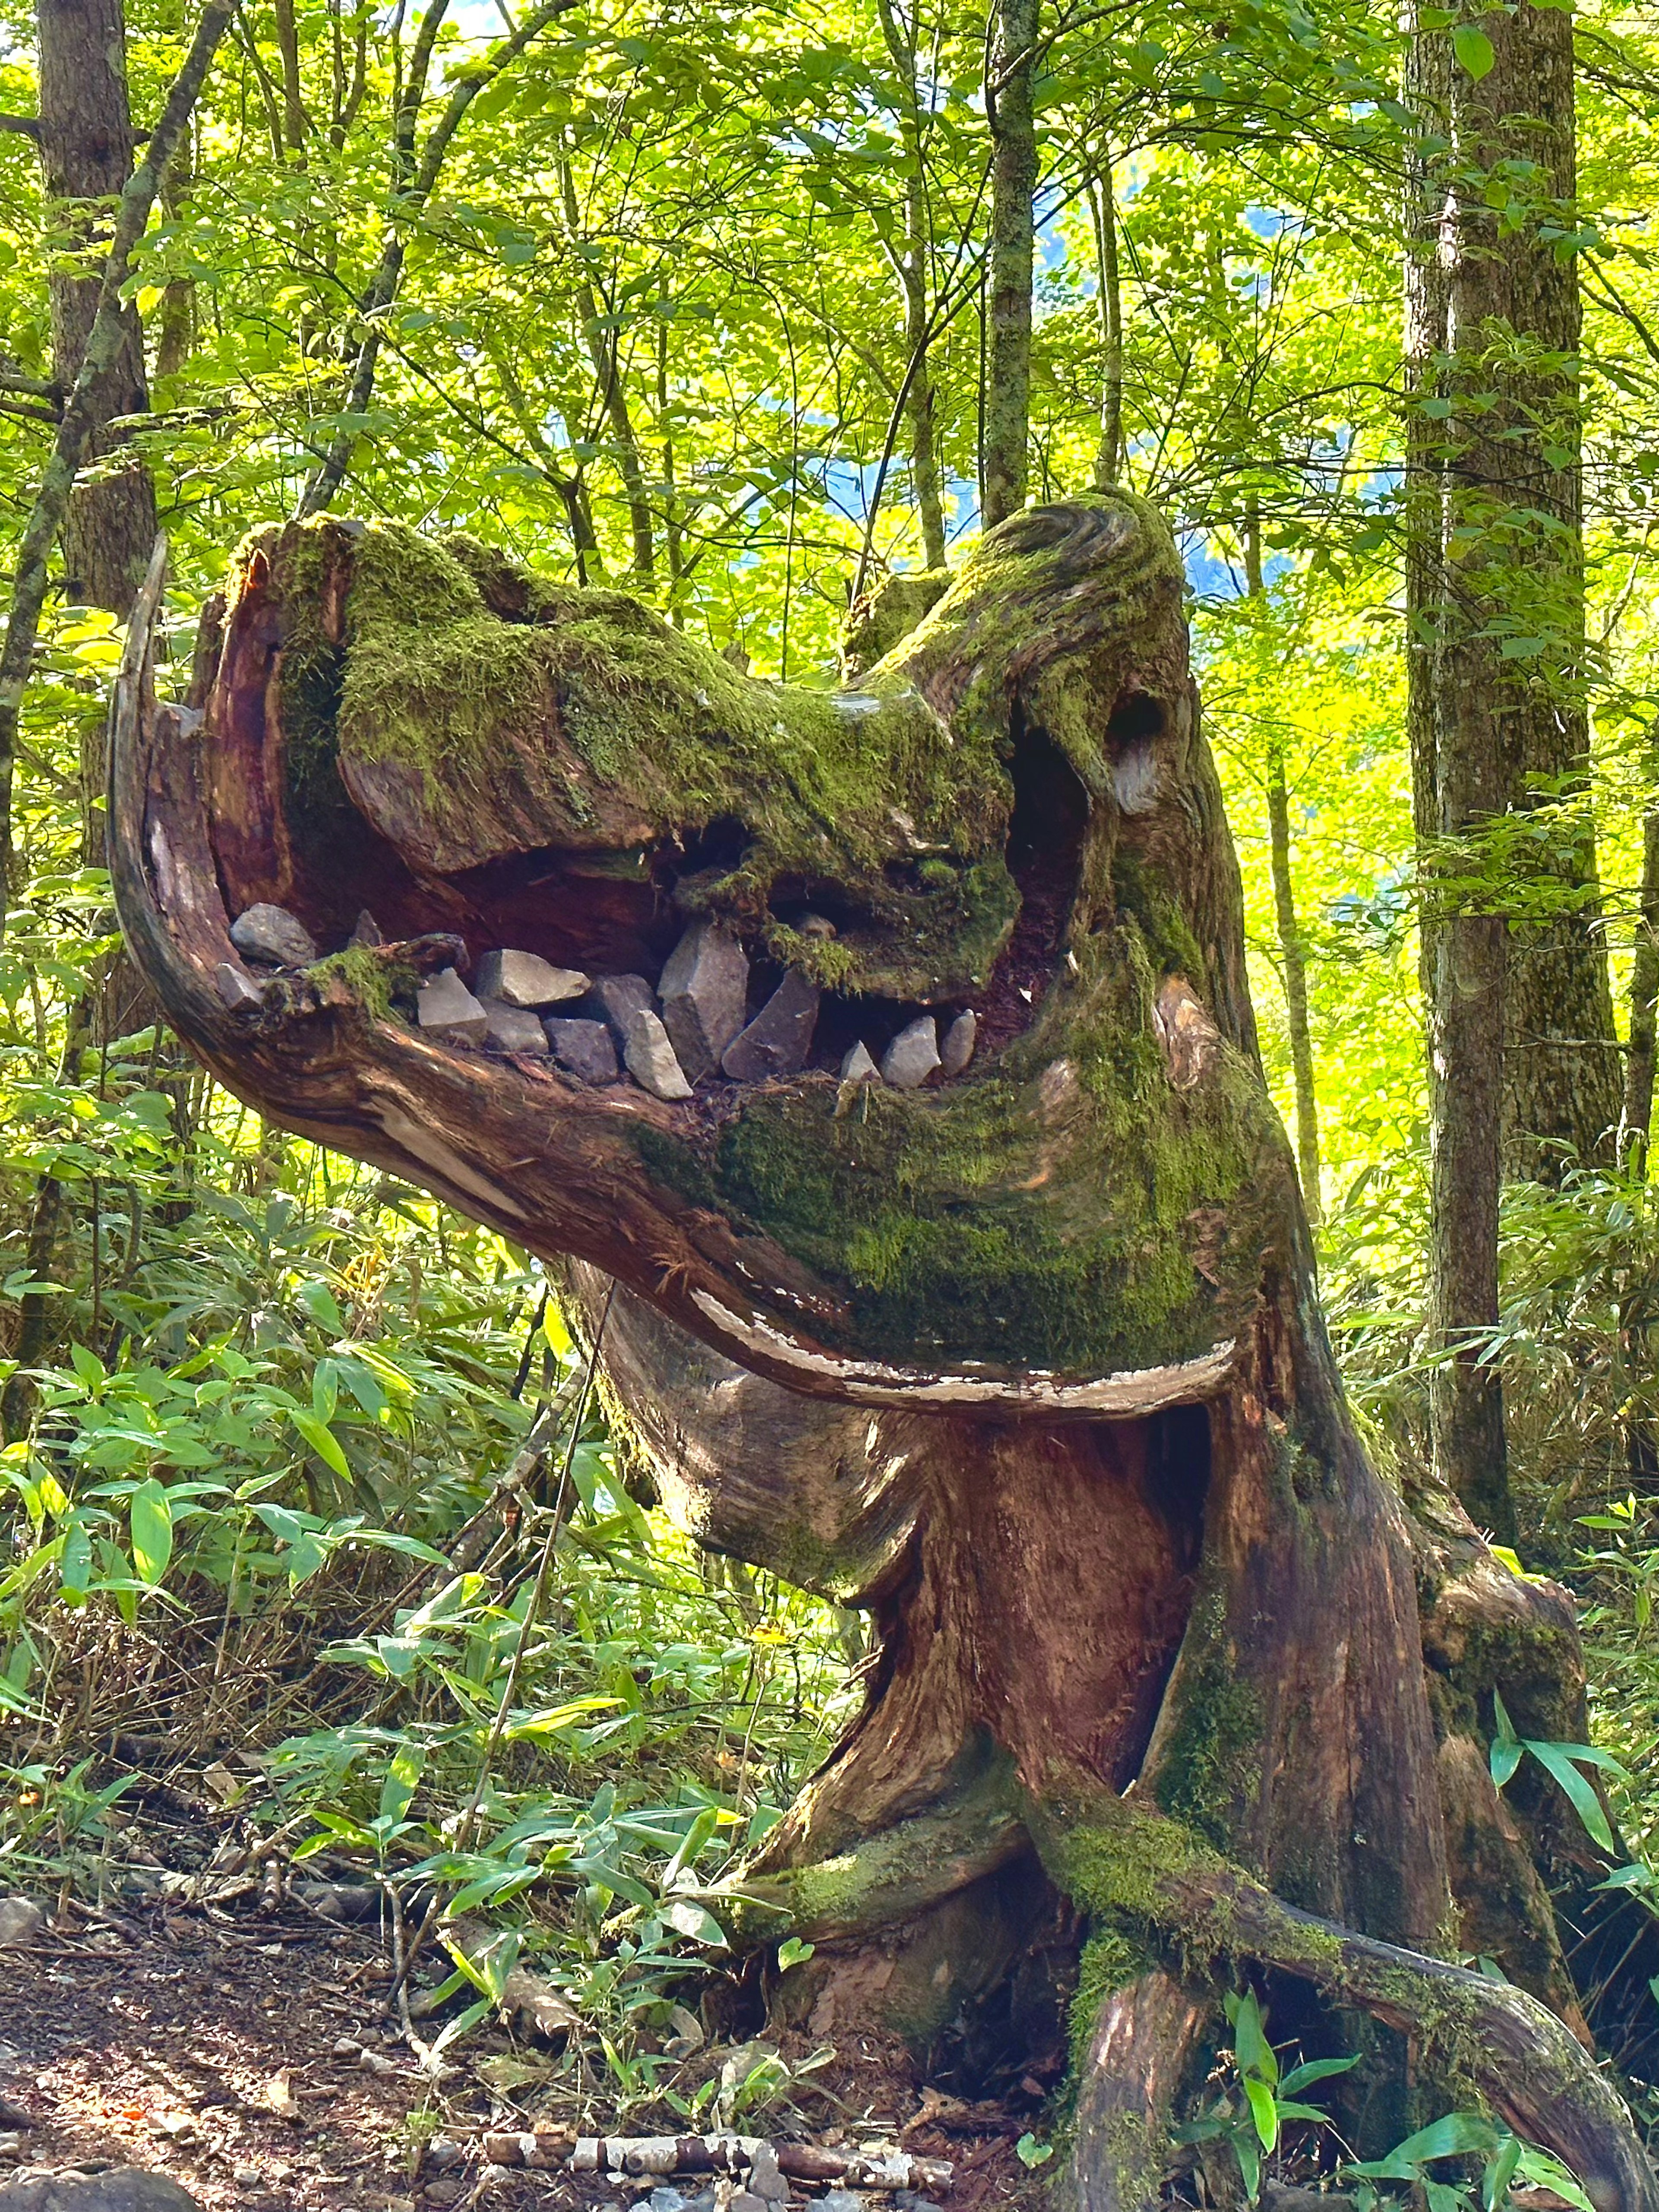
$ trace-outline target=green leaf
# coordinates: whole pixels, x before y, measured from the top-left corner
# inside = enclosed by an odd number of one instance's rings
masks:
[[[1243,2075],[1243,2084],[1258,2136],[1265,2151],[1271,2152],[1277,2145],[1279,2124],[1277,2101],[1271,2087],[1252,2074]]]
[[[1481,2200],[1486,2212],[1494,2212],[1507,2201],[1509,2187],[1516,2168],[1523,2147],[1519,2137],[1510,2136],[1501,2145],[1495,2157],[1489,2160],[1484,2171],[1481,2184]]]
[[[1501,1790],[1516,1772],[1522,1755],[1522,1747],[1516,1734],[1500,1694],[1494,1690],[1493,1701],[1496,1731],[1489,1752],[1490,1771],[1495,1786]]]
[[[394,1753],[383,1779],[379,1807],[380,1820],[395,1824],[402,1821],[420,1782],[425,1761],[424,1751],[405,1743]]]
[[[1360,2063],[1360,2053],[1346,2057],[1305,2062],[1293,2068],[1284,2075],[1279,2085],[1281,2094],[1290,2095],[1310,2086],[1315,2082],[1347,2072]]]
[[[1576,2212],[1595,2212],[1591,2202],[1575,2175],[1559,2159],[1535,2146],[1522,2142],[1520,2146],[1516,2171],[1523,2180],[1552,2191],[1576,2208]]]
[[[1259,2197],[1261,2179],[1261,2158],[1255,2136],[1241,2130],[1235,2132],[1232,2139],[1249,2203],[1254,2205]]]
[[[1583,1756],[1583,1747],[1529,1741],[1526,1747],[1558,1783],[1576,1809],[1591,1838],[1610,1854],[1616,1848],[1607,1816],[1589,1779],[1579,1771],[1569,1753]]]
[[[350,1469],[341,1446],[330,1428],[313,1413],[296,1407],[289,1408],[289,1419],[304,1440],[331,1470],[344,1480],[350,1480]]]
[[[710,1948],[727,1948],[727,1941],[724,1929],[708,1911],[689,1899],[678,1898],[665,1904],[660,1913],[665,1923],[678,1933]]]
[[[152,1477],[133,1492],[130,1505],[130,1521],[132,1556],[137,1574],[147,1583],[160,1585],[171,1559],[173,1546],[173,1519],[171,1504],[165,1488]]]
[[[1053,2156],[1053,2144],[1041,2142],[1029,2130],[1018,2139],[1015,2145],[1016,2154],[1027,2170],[1034,2170],[1048,2161]]]
[[[780,1972],[786,1972],[797,1964],[805,1963],[814,1954],[816,1947],[812,1943],[791,1936],[780,1944],[777,1954],[777,1963]]]
[[[1457,60],[1471,78],[1478,82],[1485,77],[1494,66],[1495,56],[1492,42],[1486,33],[1472,24],[1462,24],[1453,32],[1453,49]]]

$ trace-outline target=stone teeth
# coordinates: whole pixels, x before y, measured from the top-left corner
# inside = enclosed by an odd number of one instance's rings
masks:
[[[739,1082],[793,1076],[805,1066],[817,1017],[820,994],[817,987],[792,969],[760,1012],[728,1045],[720,1061],[725,1075]]]
[[[549,1049],[548,1040],[538,1014],[503,1000],[489,1000],[484,1003],[487,1042],[503,1051],[546,1056]]]
[[[619,1050],[625,1045],[627,1020],[636,1010],[656,1010],[656,996],[648,981],[635,973],[599,978],[594,982],[588,995],[588,1012],[606,1024]]]
[[[588,1085],[598,1087],[616,1082],[620,1072],[611,1031],[602,1019],[549,1018],[543,1024],[554,1060],[560,1066]]]
[[[659,985],[663,1023],[685,1077],[694,1083],[718,1068],[725,1050],[744,1026],[750,963],[735,938],[719,924],[705,919],[689,928],[665,963]]]
[[[957,1015],[946,1029],[939,1047],[940,1065],[945,1078],[952,1078],[963,1073],[972,1060],[976,1042],[977,1017],[974,1011],[967,1010]]]
[[[844,1082],[866,1083],[880,1080],[880,1071],[865,1044],[860,1041],[854,1045],[842,1060],[840,1071],[841,1080]]]
[[[920,1086],[941,1063],[938,1045],[936,1018],[930,1014],[915,1018],[892,1040],[883,1056],[879,1069],[884,1080],[892,1087],[909,1089]]]
[[[812,912],[801,916],[796,926],[797,933],[806,939],[828,940],[834,939],[837,933],[835,924],[823,916]]]
[[[349,943],[350,947],[378,948],[385,944],[384,935],[372,913],[366,908],[360,911]]]
[[[647,1007],[635,1011],[628,1018],[623,1050],[629,1072],[641,1085],[661,1099],[672,1102],[690,1098],[692,1092],[662,1019]]]
[[[219,963],[216,969],[216,983],[220,998],[228,1010],[234,1012],[254,1012],[263,1005],[263,994],[259,987],[242,969],[229,963]]]
[[[318,948],[311,935],[294,915],[276,904],[259,902],[245,910],[232,925],[229,933],[233,945],[245,957],[276,966],[304,967],[318,957]]]
[[[476,981],[477,995],[483,1000],[497,1000],[519,1009],[540,1009],[581,998],[591,988],[591,978],[583,971],[556,966],[536,955],[520,951],[506,949],[484,954],[479,963]]]
[[[456,1039],[482,1045],[488,1033],[488,1016],[484,1006],[470,992],[454,969],[448,967],[419,987],[416,994],[417,1021],[421,1030],[441,1039]]]

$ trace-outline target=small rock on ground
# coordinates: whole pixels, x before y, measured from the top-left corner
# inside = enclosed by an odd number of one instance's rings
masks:
[[[33,1900],[20,1897],[0,1898],[0,1948],[24,1948],[32,1945],[46,1931],[47,1917],[45,1909]]]
[[[244,957],[278,966],[303,966],[317,959],[318,949],[313,938],[295,916],[276,904],[259,902],[238,916],[229,932],[232,943]]]
[[[641,1085],[659,1097],[671,1102],[690,1098],[693,1091],[673,1048],[663,1021],[647,1009],[639,1009],[629,1018],[623,1053],[629,1071]]]
[[[714,1071],[726,1048],[744,1024],[750,963],[735,938],[718,923],[702,920],[688,929],[665,965],[659,987],[662,1020],[685,1077],[693,1083]]]
[[[949,1079],[963,1073],[972,1059],[976,1042],[977,1016],[971,1009],[957,1015],[948,1026],[939,1047],[942,1072]]]
[[[880,1074],[889,1085],[906,1089],[918,1087],[941,1063],[938,1048],[936,1019],[929,1014],[913,1019],[890,1042],[880,1062]]]
[[[488,1017],[483,1005],[469,991],[454,969],[445,969],[420,987],[416,994],[417,1018],[421,1030],[441,1038],[456,1038],[482,1045],[488,1033]]]
[[[537,955],[508,949],[486,953],[479,962],[476,980],[477,995],[484,1000],[500,1000],[516,1009],[540,1009],[580,999],[590,990],[591,978],[583,971],[556,966]]]
[[[880,1071],[865,1044],[860,1041],[851,1048],[842,1061],[840,1073],[841,1079],[845,1082],[865,1083],[880,1080]]]
[[[0,2212],[201,2212],[197,2200],[171,2179],[137,2167],[118,2167],[95,2176],[73,2173],[27,2177],[0,2186]]]
[[[588,1085],[601,1086],[617,1081],[619,1072],[617,1053],[611,1030],[603,1020],[550,1018],[544,1022],[544,1033],[556,1063]]]

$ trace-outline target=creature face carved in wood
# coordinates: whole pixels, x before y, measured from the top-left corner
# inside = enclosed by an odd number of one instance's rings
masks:
[[[879,1403],[1134,1414],[1218,1389],[1267,1266],[1301,1231],[1283,1139],[1262,1089],[1244,988],[1237,882],[1188,670],[1180,564],[1166,529],[1140,501],[1116,494],[1033,511],[988,534],[924,622],[849,692],[763,682],[623,594],[552,585],[471,541],[326,520],[264,530],[245,544],[204,623],[191,710],[160,708],[130,684],[112,812],[118,902],[134,951],[183,1032],[231,1087],[281,1121],[428,1185],[532,1249],[592,1260],[740,1363],[813,1393]],[[274,906],[302,925],[323,957],[284,969],[248,915]],[[506,980],[552,973],[586,998],[553,1004]]]

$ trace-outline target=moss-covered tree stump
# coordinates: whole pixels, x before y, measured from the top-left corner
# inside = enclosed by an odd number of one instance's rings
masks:
[[[473,543],[326,521],[261,532],[204,619],[191,708],[158,707],[135,653],[118,699],[111,844],[123,927],[179,1029],[228,1086],[290,1127],[419,1182],[569,1271],[579,1306],[619,1284],[604,1346],[612,1389],[678,1516],[708,1544],[872,1612],[878,1645],[864,1711],[737,1886],[732,1933],[761,1951],[791,1932],[818,1947],[773,1993],[819,2023],[881,2018],[922,2043],[978,2004],[1017,2025],[1058,1958],[1079,1973],[1074,2177],[1088,2206],[1150,2202],[1228,1978],[1261,1973],[1310,2037],[1339,2014],[1405,2038],[1425,2093],[1484,2101],[1575,2166],[1601,2212],[1659,2203],[1619,2101],[1592,2063],[1538,1863],[1562,1845],[1496,1798],[1484,1762],[1494,1685],[1518,1713],[1574,1717],[1576,1645],[1565,1600],[1507,1574],[1444,1498],[1408,1513],[1358,1447],[1322,1327],[1293,1164],[1262,1082],[1245,981],[1238,876],[1189,672],[1178,558],[1157,515],[1120,493],[1028,513],[988,535],[917,628],[841,695],[755,682],[627,598],[552,586]],[[421,978],[507,946],[591,975],[657,977],[688,925],[702,921],[747,958],[756,1007],[786,983],[816,1010],[811,1053],[796,1073],[742,1082],[713,1069],[681,1099],[418,1027]],[[972,1011],[973,1057],[908,1088],[843,1075],[848,1052]],[[325,956],[301,970],[260,972],[234,951],[231,922],[263,902],[300,919]],[[1450,1964],[1461,1948],[1496,1956],[1514,1988]],[[385,942],[347,944],[365,907]]]

